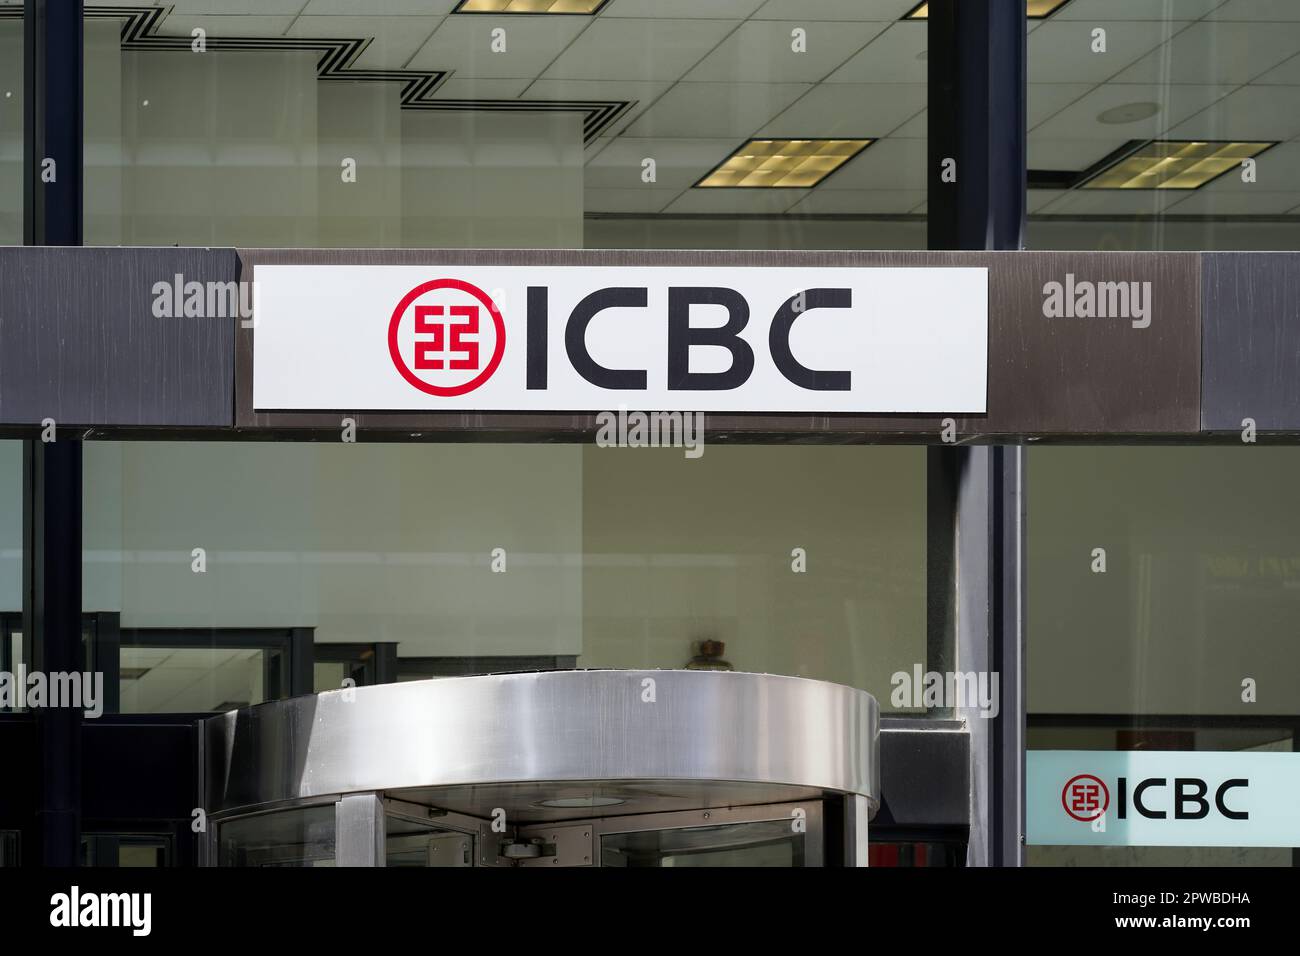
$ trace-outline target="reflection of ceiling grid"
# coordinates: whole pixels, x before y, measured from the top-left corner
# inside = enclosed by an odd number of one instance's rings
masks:
[[[502,16],[512,28],[509,64],[485,54],[487,15],[454,15],[455,0],[174,0],[147,7],[143,0],[87,0],[86,15],[125,18],[124,47],[184,49],[190,26],[207,22],[246,39],[208,37],[214,49],[298,49],[317,53],[321,79],[370,79],[400,84],[402,109],[580,111],[586,122],[584,200],[587,217],[732,216],[921,219],[926,209],[927,30],[923,21],[900,20],[917,0],[609,0],[596,16]],[[1275,219],[1295,223],[1300,215],[1300,1],[1285,0],[1070,0],[1046,19],[1030,21],[1028,38],[1029,212],[1032,217],[1217,220]],[[1189,191],[1077,189],[1080,173],[1127,143],[1153,140],[1278,142],[1260,161],[1257,185],[1227,175]],[[693,185],[750,138],[873,138],[875,142],[826,182],[807,190],[697,190]],[[782,56],[792,27],[808,28],[808,59]],[[1109,45],[1102,56],[1090,48],[1096,28],[1105,29]],[[0,6],[0,16],[21,16],[21,4]],[[655,159],[655,178],[643,179],[646,160]]]
[[[432,95],[451,74],[444,70],[364,69],[351,66],[371,43],[373,38],[340,39],[308,37],[209,37],[205,41],[207,48],[213,50],[259,51],[263,50],[320,52],[316,75],[320,80],[398,82],[403,84],[400,96],[401,109],[411,110],[454,111],[477,110],[523,112],[579,112],[584,114],[584,141],[589,144],[635,104],[629,101],[450,99],[433,99]],[[166,36],[156,33],[174,7],[86,6],[86,18],[125,18],[121,36],[123,50],[191,50],[192,37],[187,36]],[[0,7],[0,16],[23,17],[22,7]]]

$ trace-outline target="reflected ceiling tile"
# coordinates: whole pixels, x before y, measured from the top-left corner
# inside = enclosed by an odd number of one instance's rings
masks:
[[[861,189],[866,190],[894,189],[923,191],[926,187],[926,141],[922,139],[885,138],[875,142],[843,167],[821,188],[825,190]]]
[[[1214,191],[1215,182],[1189,195],[1177,208],[1178,214],[1213,216],[1242,215],[1283,215],[1300,203],[1300,191],[1272,192],[1251,188],[1230,192]]]
[[[832,23],[805,21],[753,21],[742,24],[687,74],[686,79],[694,81],[789,82],[818,82],[831,70],[861,49],[889,25],[882,23]],[[796,29],[806,30],[806,46],[801,50],[795,51],[791,33]]]
[[[851,58],[828,77],[826,83],[926,83],[928,79],[928,62],[926,56],[928,30],[924,24],[902,22],[889,24],[884,32],[877,36],[863,49]]]
[[[1043,214],[1058,215],[1100,215],[1109,214],[1154,216],[1170,210],[1191,194],[1180,191],[1176,192],[1164,190],[1089,190],[1075,189],[1068,192],[1042,209]]]
[[[669,214],[688,213],[778,214],[784,212],[807,196],[809,191],[805,189],[690,189],[663,211]]]
[[[1167,38],[1189,24],[1185,22],[1105,21],[1072,22],[1053,17],[1045,22],[1028,37],[1028,70],[1030,82],[1067,83],[1086,82],[1101,83],[1164,42]],[[1093,53],[1093,30],[1098,28],[1106,29],[1107,49],[1105,53]]]
[[[185,14],[226,15],[243,14],[266,15],[284,14],[297,15],[302,11],[303,5],[302,0],[170,0],[165,4],[159,3],[160,6],[171,6],[176,13]]]
[[[1166,48],[1151,52],[1116,77],[1117,82],[1173,84],[1190,83],[1241,84],[1261,75],[1300,51],[1300,23],[1251,23],[1202,21],[1191,25],[1170,40]]]
[[[916,5],[917,0],[769,0],[757,11],[756,18],[764,19],[863,21],[897,21]]]
[[[1050,117],[1094,88],[1092,84],[1042,83],[1030,83],[1027,88],[1027,120],[1030,131]]]
[[[927,93],[925,84],[836,84],[816,86],[761,130],[759,135],[769,136],[840,137],[880,137],[891,134],[896,128],[926,107]]]
[[[648,186],[640,189],[630,188],[587,188],[584,192],[584,212],[589,213],[659,213],[680,194],[680,189],[653,188]]]
[[[925,200],[925,192],[921,190],[892,190],[831,189],[829,182],[826,188],[817,189],[790,209],[790,213],[823,215],[854,214],[907,214]]]
[[[587,28],[546,70],[543,76],[548,79],[615,79],[641,81],[678,79],[721,41],[735,26],[733,22],[712,20],[675,20],[607,19],[602,17],[584,24]]]
[[[289,31],[289,36],[337,38],[342,37],[368,37],[371,41],[353,63],[353,67],[365,69],[393,69],[403,67],[412,56],[432,35],[440,22],[440,18],[304,16],[296,19]]]
[[[1106,141],[1154,138],[1217,101],[1230,92],[1232,87],[1205,85],[1157,85],[1112,83],[1097,87],[1033,128],[1029,138],[1041,137],[1052,139],[1097,139]],[[1030,92],[1043,88],[1038,84],[1031,84]]]
[[[513,99],[518,97],[531,82],[524,78],[505,79],[501,78],[479,78],[458,74],[454,74],[445,80],[432,95],[433,99]]]
[[[549,16],[511,18],[506,26],[504,52],[493,52],[492,30],[502,25],[489,16],[448,16],[411,60],[409,67],[413,69],[451,69],[475,77],[510,77],[533,78],[561,53],[584,28],[593,25],[587,17]]]
[[[192,36],[191,30],[202,27],[210,38],[237,37],[271,37],[282,36],[295,19],[292,15],[272,16],[242,15],[209,15],[173,13],[165,19],[157,33],[164,36]]]
[[[1088,140],[1062,138],[1056,139],[1038,135],[1030,135],[1028,143],[1028,168],[1035,170],[1065,170],[1080,171],[1103,159],[1115,150],[1125,145],[1130,138],[1116,131],[1111,137]]]
[[[741,19],[748,17],[757,10],[765,0],[709,0],[705,2],[698,0],[612,0],[611,4],[603,10],[601,16],[607,18],[616,17],[661,18],[667,19],[692,18]]]
[[[638,136],[709,139],[723,137],[740,138],[749,136],[812,87],[804,84],[757,84],[683,83],[675,85],[628,129],[629,135]]]
[[[1175,11],[1180,19],[1188,21],[1195,20],[1213,10],[1222,0],[1123,0],[1073,0],[1053,15],[1053,20],[1134,20],[1157,21],[1168,18],[1171,10]]]
[[[1300,135],[1300,88],[1294,87],[1249,85],[1242,87],[1168,131],[1167,136],[1172,139],[1256,140],[1285,141]]]
[[[1293,0],[1228,0],[1208,15],[1208,20],[1271,21],[1300,21],[1300,5]]]
[[[588,188],[675,188],[679,190],[688,188],[732,153],[736,146],[735,139],[648,139],[623,136],[614,140],[586,165],[585,182]],[[645,159],[654,159],[656,181],[652,184],[643,184],[642,179]]]

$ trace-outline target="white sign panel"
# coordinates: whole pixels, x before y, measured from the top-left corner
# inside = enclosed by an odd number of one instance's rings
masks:
[[[986,410],[987,344],[987,270],[983,268],[859,268],[258,265],[254,293],[254,407],[259,410],[380,411],[603,411],[625,407],[646,411],[984,414]]]
[[[1300,814],[1295,797],[1300,788],[1300,753],[1285,752],[1139,751],[1029,751],[1026,755],[1027,843],[1038,845],[1300,847]]]

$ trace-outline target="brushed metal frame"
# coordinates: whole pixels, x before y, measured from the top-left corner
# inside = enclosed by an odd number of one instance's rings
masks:
[[[499,783],[658,780],[796,786],[863,797],[873,814],[879,803],[879,717],[877,701],[865,692],[840,685],[794,677],[740,673],[680,671],[565,671],[441,679],[340,690],[247,708],[204,720],[205,802],[209,814],[225,816],[332,795],[401,789]]]

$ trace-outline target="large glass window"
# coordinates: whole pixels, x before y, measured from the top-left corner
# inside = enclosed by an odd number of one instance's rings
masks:
[[[1037,448],[1030,459],[1028,498],[1028,666],[1029,746],[1031,750],[1114,751],[1290,752],[1300,748],[1300,687],[1294,678],[1300,666],[1300,515],[1293,502],[1300,477],[1300,448],[1196,447]],[[1289,846],[1120,846],[1030,846],[1028,861],[1042,864],[1291,865]],[[1061,800],[1060,793],[1030,792],[1029,800]]]
[[[172,7],[88,4],[86,28],[86,244],[406,247],[919,248],[925,245],[926,21],[909,17],[914,0],[617,0],[591,5],[315,0],[232,14],[222,0],[200,0]]]
[[[24,39],[23,5],[21,0],[3,0],[0,4],[0,245],[18,245],[23,243],[24,190],[23,185],[24,151]]]
[[[1031,21],[1029,39],[1029,243],[1039,249],[1300,249],[1300,6],[1290,0],[1069,0],[1045,20]]]
[[[23,602],[23,445],[21,441],[0,441],[0,672],[15,676],[32,663],[32,643],[25,639],[22,620]],[[0,713],[18,711],[26,709],[22,694],[7,695],[0,703]],[[0,28],[6,22],[0,18]]]
[[[892,674],[944,668],[927,638],[926,451],[916,446],[707,446],[697,459],[680,450],[537,444],[90,442],[85,448],[85,609],[120,621],[121,708],[128,711],[206,712],[366,680],[366,666],[385,645],[396,644],[396,675],[388,679],[546,668],[724,668],[819,678],[864,688],[890,708]],[[303,634],[318,650],[314,686],[293,687],[293,655]]]

